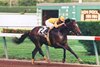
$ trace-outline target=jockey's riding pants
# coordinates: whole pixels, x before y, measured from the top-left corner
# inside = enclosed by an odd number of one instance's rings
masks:
[[[50,28],[54,27],[54,25],[47,20],[46,19],[45,25],[46,23],[46,26]]]

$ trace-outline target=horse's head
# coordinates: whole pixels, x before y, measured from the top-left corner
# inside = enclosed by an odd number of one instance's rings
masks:
[[[70,29],[68,30],[76,35],[81,35],[82,34],[79,27],[78,26],[77,22],[75,20],[71,19],[67,19],[65,20],[65,24],[67,28],[68,29]]]

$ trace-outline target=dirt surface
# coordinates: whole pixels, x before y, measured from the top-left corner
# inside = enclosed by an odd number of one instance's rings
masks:
[[[43,61],[36,61],[35,64],[31,64],[31,61],[23,60],[8,60],[0,59],[0,67],[100,67],[99,65],[95,65],[81,64],[77,64],[63,63],[57,62],[47,63]]]

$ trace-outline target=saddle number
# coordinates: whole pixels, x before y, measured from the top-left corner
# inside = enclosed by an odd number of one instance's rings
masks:
[[[40,34],[43,29],[44,31],[44,27],[43,27],[39,29],[38,33]]]

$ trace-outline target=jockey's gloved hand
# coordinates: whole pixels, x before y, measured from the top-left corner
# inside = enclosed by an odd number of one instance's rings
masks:
[[[66,23],[61,23],[64,24]]]
[[[66,26],[66,24],[64,23],[61,24]]]

